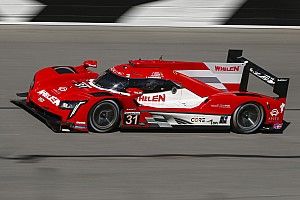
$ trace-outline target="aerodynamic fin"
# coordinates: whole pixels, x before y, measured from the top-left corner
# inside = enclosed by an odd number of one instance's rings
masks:
[[[227,62],[230,63],[244,63],[245,65],[242,75],[239,91],[247,91],[248,85],[249,75],[252,74],[256,77],[269,85],[273,87],[273,92],[278,95],[279,98],[286,98],[288,89],[289,82],[289,78],[281,78],[277,77],[256,64],[252,62],[246,58],[242,56],[242,50],[230,50],[228,51]]]
[[[216,63],[204,62],[204,63],[209,69],[209,74],[207,74],[211,77],[206,77],[202,78],[202,81],[209,85],[215,87],[224,91],[238,91],[240,87],[241,79],[245,64],[243,63]]]

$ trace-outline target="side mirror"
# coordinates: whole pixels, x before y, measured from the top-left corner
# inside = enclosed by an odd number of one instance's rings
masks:
[[[97,61],[95,60],[85,60],[83,63],[83,67],[87,68],[92,67],[93,68],[97,68]]]
[[[134,96],[134,98],[136,98],[142,95],[143,95],[143,91],[141,89],[137,88],[128,88],[127,87],[126,92],[130,94],[130,96]]]

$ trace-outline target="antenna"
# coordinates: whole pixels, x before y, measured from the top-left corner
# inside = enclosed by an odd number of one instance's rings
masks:
[[[163,60],[163,55],[161,55],[159,59],[159,60]]]

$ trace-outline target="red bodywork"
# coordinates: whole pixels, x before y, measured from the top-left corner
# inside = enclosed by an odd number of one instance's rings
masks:
[[[99,75],[87,68],[86,63],[80,66],[70,67],[47,67],[35,73],[34,82],[29,91],[26,100],[27,104],[33,105],[43,111],[55,116],[60,122],[60,131],[71,131],[88,132],[88,115],[92,107],[98,102],[108,99],[116,101],[121,109],[121,119],[120,128],[143,128],[160,127],[164,128],[207,127],[218,127],[230,129],[230,118],[238,107],[243,104],[250,102],[255,102],[263,107],[265,116],[262,129],[273,130],[282,128],[286,97],[270,97],[265,95],[244,91],[240,91],[242,73],[244,69],[245,63],[215,63],[193,62],[170,61],[158,60],[133,60],[128,63],[115,66],[109,69],[110,72],[121,77],[133,79],[158,79],[171,81],[178,86],[176,89],[168,91],[143,94],[135,93],[136,90],[132,90],[128,89],[123,92],[114,91],[113,89],[102,88],[94,83]],[[65,101],[79,101],[84,103],[78,107],[75,113],[70,117],[72,110],[66,109],[62,109],[59,105]],[[167,117],[172,115],[172,119],[168,121],[154,121],[160,113]],[[128,121],[127,116],[132,114],[138,116],[135,122]],[[74,71],[71,73],[58,73],[58,68],[63,69]],[[221,82],[212,82],[214,80],[218,80]],[[201,76],[203,72],[208,73]],[[195,73],[195,77],[190,76]],[[234,81],[229,77],[234,77]],[[211,74],[217,74],[215,77]]]

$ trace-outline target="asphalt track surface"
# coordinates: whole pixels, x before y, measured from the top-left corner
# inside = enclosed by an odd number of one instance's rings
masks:
[[[300,147],[299,118],[300,80],[300,30],[213,29],[199,28],[158,28],[102,27],[8,26],[1,25],[0,30],[0,187],[0,199],[50,200],[55,199],[128,199],[132,200],[151,199],[181,200],[242,199],[270,199],[274,200],[291,199],[300,199]],[[284,134],[271,134],[239,135],[232,133],[216,133],[118,132],[110,134],[55,134],[39,121],[22,110],[9,103],[16,92],[26,91],[34,73],[40,66],[57,65],[80,64],[84,59],[91,58],[103,61],[97,71],[102,71],[110,66],[136,58],[159,58],[161,54],[166,59],[187,60],[224,61],[229,48],[244,49],[245,55],[275,74],[291,78],[286,115],[286,120],[292,122]],[[257,81],[253,80],[251,84],[253,90],[268,91]]]

